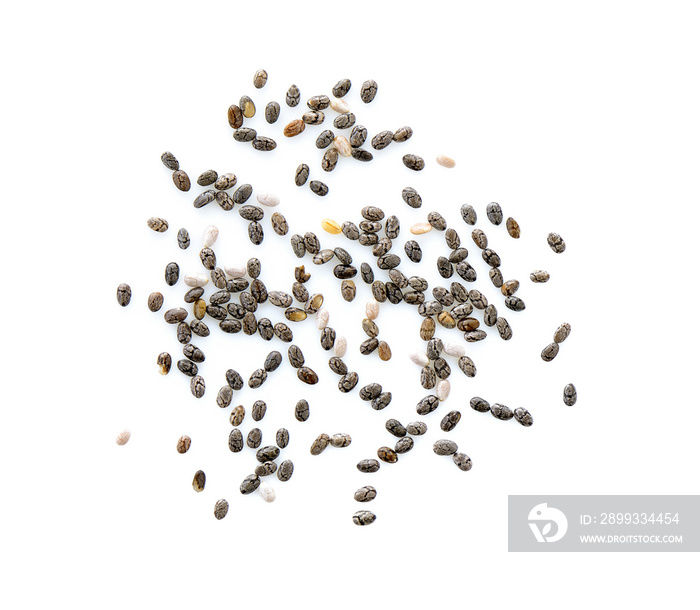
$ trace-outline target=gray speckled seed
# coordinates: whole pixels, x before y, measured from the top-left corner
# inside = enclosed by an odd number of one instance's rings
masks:
[[[378,471],[380,467],[379,461],[375,459],[362,459],[357,464],[357,468],[360,472],[367,473],[374,473]]]
[[[290,480],[292,476],[294,469],[293,464],[291,460],[284,460],[279,466],[277,472],[277,476],[280,481],[285,482]]]
[[[240,490],[241,494],[246,495],[253,493],[259,487],[261,483],[261,479],[255,474],[251,474],[246,477],[240,486]]]
[[[270,124],[274,124],[278,120],[280,113],[280,106],[276,101],[271,101],[266,105],[265,112],[265,117],[266,121]]]
[[[172,171],[176,171],[180,169],[179,163],[175,156],[171,153],[166,151],[161,156],[161,160],[164,166]]]
[[[376,515],[369,511],[359,511],[354,514],[352,518],[354,523],[360,526],[364,526],[368,525],[372,523],[376,520]]]
[[[487,205],[486,210],[487,217],[490,222],[495,225],[500,225],[503,220],[503,215],[502,210],[499,204],[495,202],[492,202]]]
[[[409,139],[410,139],[413,134],[412,128],[408,126],[404,126],[397,129],[394,133],[393,138],[395,142],[404,142]]]
[[[362,83],[360,91],[360,98],[364,103],[368,103],[372,102],[376,95],[378,86],[376,82],[372,78]]]
[[[350,79],[345,78],[340,80],[336,83],[332,89],[332,93],[335,97],[340,98],[344,97],[349,91],[351,87],[351,83]]]
[[[565,251],[566,247],[565,243],[562,237],[556,233],[549,233],[547,238],[547,242],[551,249],[556,253],[562,253]]]
[[[364,486],[355,491],[354,495],[354,499],[358,502],[367,502],[371,501],[376,498],[377,492],[375,488],[371,486]]]
[[[467,204],[463,204],[460,209],[461,215],[465,223],[472,226],[476,224],[477,219],[477,215],[473,206]]]
[[[533,420],[532,416],[526,408],[519,407],[514,410],[514,419],[524,427],[529,427],[533,424]]]
[[[471,408],[478,412],[485,413],[491,411],[491,406],[489,402],[482,398],[477,396],[478,397],[473,397],[470,401]]]
[[[285,98],[286,104],[290,107],[295,107],[299,104],[300,100],[300,91],[298,87],[293,83],[289,88],[286,94]]]
[[[205,393],[205,382],[203,378],[199,375],[195,375],[190,382],[190,389],[193,396],[198,399],[203,397]]]
[[[550,362],[555,358],[559,351],[559,343],[553,342],[544,348],[541,353],[541,358],[546,362]]]
[[[417,155],[413,154],[405,154],[402,159],[404,165],[409,169],[416,171],[420,171],[424,169],[425,165],[424,159]]]
[[[491,405],[490,411],[492,415],[496,418],[500,420],[505,421],[512,419],[514,415],[513,411],[508,407],[499,403],[495,403]]]
[[[180,270],[178,263],[172,262],[166,265],[165,271],[164,275],[166,284],[169,286],[173,286],[178,283]]]
[[[446,439],[442,439],[435,442],[433,446],[433,451],[438,455],[443,456],[447,456],[452,455],[456,453],[458,449],[458,445],[453,441]]]
[[[309,403],[305,399],[301,399],[296,403],[295,410],[295,417],[298,421],[303,422],[307,421],[310,415],[310,410]]]
[[[252,428],[249,432],[247,436],[246,442],[247,446],[251,448],[256,449],[260,446],[262,439],[262,431],[258,428]]]
[[[577,399],[577,392],[575,386],[572,384],[567,384],[563,391],[563,400],[566,406],[572,406],[576,403]]]
[[[131,288],[127,283],[123,283],[118,286],[116,296],[118,304],[123,307],[126,307],[130,302],[132,294]]]
[[[555,343],[561,343],[567,339],[571,331],[571,325],[568,323],[562,323],[557,329],[554,334],[553,339]]]
[[[469,471],[472,467],[472,462],[470,458],[465,453],[457,452],[452,455],[453,462],[460,470],[465,471]]]
[[[533,283],[543,283],[547,282],[550,278],[550,274],[546,271],[542,270],[535,270],[530,274],[530,278]]]
[[[424,435],[427,431],[427,425],[423,422],[419,421],[415,421],[409,423],[406,428],[408,433],[413,436],[420,436]]]
[[[394,419],[390,419],[386,421],[385,425],[385,429],[398,438],[405,437],[407,433],[406,427],[403,426],[400,421]]]

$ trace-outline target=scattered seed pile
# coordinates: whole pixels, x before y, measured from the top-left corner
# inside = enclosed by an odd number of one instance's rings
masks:
[[[360,279],[371,288],[372,297],[360,326],[368,338],[359,345],[363,356],[377,352],[381,361],[392,359],[391,349],[376,322],[382,302],[411,304],[422,319],[418,333],[426,345],[425,351],[410,354],[410,360],[420,367],[420,383],[425,390],[435,390],[418,401],[415,412],[426,417],[450,395],[451,359],[467,378],[476,376],[476,365],[466,353],[465,344],[484,340],[488,334],[479,326],[495,327],[502,341],[514,336],[510,324],[478,289],[465,287],[477,281],[477,273],[468,261],[469,252],[439,212],[429,212],[425,222],[410,226],[411,235],[418,236],[434,230],[443,232],[450,254],[436,258],[437,273],[446,280],[457,274],[461,281],[451,281],[449,288],[435,286],[427,298],[428,282],[420,276],[408,276],[399,269],[403,259],[391,249],[401,230],[398,216],[386,217],[378,206],[363,207],[359,222],[323,219],[322,230],[357,242],[371,250],[377,268],[388,273],[389,281],[376,280],[373,265],[363,261],[359,266]],[[192,308],[174,307],[164,312],[164,321],[173,326],[184,357],[176,361],[177,370],[191,378],[190,391],[198,400],[206,395],[206,384],[197,367],[206,360],[204,352],[191,340],[209,337],[212,320],[223,333],[257,334],[264,340],[288,344],[287,359],[303,384],[318,384],[318,374],[305,364],[303,350],[293,342],[293,329],[285,323],[257,315],[259,305],[269,301],[293,325],[314,316],[319,330],[321,349],[333,353],[327,365],[338,377],[338,391],[349,394],[359,385],[359,377],[343,361],[348,341],[329,326],[330,316],[321,293],[311,295],[305,285],[311,276],[303,264],[295,268],[291,291],[269,290],[260,278],[263,265],[258,258],[250,258],[245,267],[220,266],[214,248],[220,231],[212,225],[202,235],[201,263],[205,271],[184,275],[184,303]],[[320,165],[323,172],[333,171],[341,157],[369,163],[374,154],[363,147],[369,135],[342,98],[351,90],[351,81],[343,78],[332,88],[332,97],[317,94],[306,100],[309,110],[283,127],[282,136],[290,138],[325,122],[328,107],[335,112],[334,130],[351,130],[347,137],[326,129],[318,134],[315,147],[325,150]],[[229,451],[254,450],[258,465],[239,487],[243,496],[258,491],[267,503],[275,499],[274,489],[263,481],[273,474],[282,483],[291,479],[295,467],[289,458],[277,463],[291,438],[286,428],[278,429],[274,444],[262,445],[262,431],[254,426],[244,439],[240,427],[247,415],[241,404],[230,411]],[[226,212],[237,207],[240,217],[249,222],[248,235],[254,246],[263,243],[265,209],[279,205],[279,198],[269,193],[255,194],[261,207],[248,203],[254,191],[250,184],[238,185],[235,174],[206,170],[195,181],[204,190],[193,199],[195,209],[215,202]],[[350,302],[356,298],[358,268],[345,248],[324,249],[315,233],[293,234],[289,240],[294,255],[320,267],[334,261],[333,274],[339,281],[342,298]],[[376,458],[362,459],[356,466],[361,473],[377,473],[381,462],[393,464],[414,447],[414,439],[427,433],[427,423],[418,420],[404,425],[394,418],[386,420],[386,430],[398,439],[393,447],[380,446]],[[489,268],[489,281],[502,292],[505,307],[512,312],[524,312],[526,303],[516,295],[520,282],[502,278],[500,255],[490,248],[484,231],[475,227],[470,235]],[[255,102],[245,95],[226,112],[234,140],[265,152],[277,147],[275,140],[245,125],[245,120],[256,115]],[[529,411],[474,397],[470,401],[471,409],[505,421],[513,419],[526,428],[534,423]],[[284,363],[281,351],[273,350],[246,381],[249,388],[258,388]],[[392,394],[375,381],[360,387],[357,396],[378,411],[391,404]],[[470,471],[473,461],[450,439],[436,440],[432,450],[439,456],[450,456],[459,470]],[[230,368],[214,401],[225,410],[245,383],[240,373]],[[375,151],[409,140],[414,132],[408,127],[380,131],[369,142]],[[321,433],[310,446],[311,455],[319,455],[329,447],[342,448],[351,445],[351,435]],[[178,189],[188,192],[192,182],[172,153],[166,152],[160,157]],[[302,162],[292,178],[298,187],[306,185],[318,196],[328,195],[329,185],[311,177],[312,169]],[[542,349],[541,357],[546,363],[554,359],[572,327],[566,322],[554,331],[553,342]],[[274,234],[285,237],[290,230],[286,218],[278,211],[269,217]],[[411,239],[403,247],[409,262],[420,263],[424,254],[418,241]],[[493,201],[486,206],[486,217],[494,227],[504,223],[501,206]],[[379,85],[370,79],[360,86],[360,100],[366,104],[374,100]],[[465,342],[444,342],[435,336],[436,326],[459,331]],[[440,429],[446,433],[455,429],[462,417],[455,409],[440,419]],[[416,209],[423,205],[417,190],[406,186],[400,195],[407,206]],[[172,261],[164,270],[166,285],[175,286],[180,280],[180,266]],[[425,160],[412,152],[403,156],[403,165],[416,172],[425,168]],[[355,491],[354,500],[364,503],[374,500],[378,491],[368,484]],[[296,420],[305,423],[311,414],[308,402],[301,398],[293,409]],[[280,115],[280,104],[270,101],[263,112],[267,123],[274,126]],[[165,303],[162,293],[153,291],[146,301],[149,311],[158,313]],[[165,351],[156,357],[159,372],[166,376],[172,368],[172,356]],[[254,402],[249,416],[257,423],[264,418],[268,405],[261,399]],[[302,98],[298,87],[291,84],[284,99],[288,107],[295,108]],[[373,524],[377,515],[363,509],[352,516],[355,525]],[[477,224],[477,211],[467,203],[460,208],[463,221],[470,226]],[[117,287],[117,302],[124,307],[130,304],[132,293],[128,283]],[[546,239],[553,253],[564,253],[565,241],[554,232]],[[162,233],[169,230],[167,219],[151,218],[146,221],[151,230]],[[577,398],[576,388],[570,383],[563,390],[563,403],[573,407]],[[520,226],[511,216],[504,221],[508,235],[514,239],[520,238]],[[216,519],[224,519],[229,509],[228,501],[220,498],[213,507]],[[187,228],[177,231],[177,243],[183,251],[192,245]],[[206,474],[200,470],[194,474],[192,486],[199,493],[205,488]],[[529,275],[533,283],[549,282],[549,272],[537,269]],[[177,453],[186,454],[193,440],[184,435],[176,443]],[[254,74],[253,84],[258,90],[265,86],[268,76],[262,69]],[[435,162],[448,169],[456,166],[455,160],[440,154]],[[119,433],[116,443],[123,446],[130,440],[129,430]],[[205,299],[205,290],[210,281],[216,290]]]

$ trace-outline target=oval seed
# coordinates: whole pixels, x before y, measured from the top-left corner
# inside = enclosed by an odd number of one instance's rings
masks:
[[[512,419],[514,415],[513,411],[508,407],[502,404],[498,403],[494,403],[490,409],[491,414],[496,418],[505,421]]]
[[[179,248],[184,250],[188,248],[190,244],[190,238],[187,229],[182,228],[178,231],[177,238]]]
[[[402,192],[402,197],[405,203],[411,207],[415,209],[422,207],[422,199],[415,189],[411,187],[405,187]]]
[[[433,226],[429,223],[416,223],[410,227],[410,232],[415,235],[419,235],[424,234],[432,230]]]
[[[346,433],[337,433],[332,436],[330,440],[330,444],[335,448],[344,448],[350,445],[352,441],[352,439],[350,435]]]
[[[236,175],[232,173],[225,173],[227,174],[220,175],[214,183],[215,189],[222,191],[227,190],[236,185],[237,179]]]
[[[518,239],[520,236],[520,228],[518,223],[512,217],[508,217],[506,221],[506,228],[509,235],[513,238]]]
[[[393,134],[390,130],[386,130],[380,132],[372,138],[371,143],[372,147],[377,150],[381,150],[385,148],[392,143],[393,139]]]
[[[382,391],[382,386],[377,383],[371,383],[367,385],[360,389],[359,394],[360,399],[367,401],[373,400],[381,395]]]
[[[349,142],[345,136],[340,135],[334,138],[332,145],[338,152],[339,156],[347,157],[351,156],[352,148]]]
[[[427,366],[430,364],[430,360],[426,354],[421,352],[414,352],[408,355],[411,361],[418,365],[423,366]]]
[[[377,351],[379,356],[382,361],[387,361],[391,359],[392,353],[389,345],[384,341],[379,341],[378,347]]]
[[[150,217],[147,222],[147,226],[154,231],[162,233],[168,230],[168,222],[164,219],[156,217]]]
[[[260,445],[262,440],[262,431],[258,428],[252,428],[249,432],[246,439],[246,443],[249,448],[257,449]]]
[[[413,436],[419,436],[424,435],[427,431],[427,426],[424,422],[417,421],[411,422],[406,426],[407,433]]]
[[[118,434],[115,441],[117,445],[122,446],[126,444],[130,440],[131,432],[127,429],[125,429]]]
[[[567,323],[564,323],[558,327],[553,336],[554,342],[560,344],[567,339],[571,331],[571,325]]]
[[[202,470],[198,470],[194,475],[192,484],[193,488],[196,492],[200,492],[204,490],[206,482],[206,475]]]
[[[547,282],[550,278],[550,274],[546,271],[542,270],[535,270],[529,276],[532,282],[537,283],[543,283]]]
[[[264,483],[259,486],[259,492],[265,502],[270,503],[274,501],[276,497],[274,490],[272,487]]]
[[[334,353],[338,358],[342,358],[345,354],[347,350],[347,341],[344,336],[340,336],[335,339],[334,345]]]
[[[283,132],[284,137],[293,137],[300,134],[305,130],[306,124],[302,119],[296,119],[291,121],[284,127]]]
[[[521,407],[514,409],[514,419],[524,427],[530,427],[533,423],[533,419],[531,415],[527,409]]]
[[[377,91],[378,86],[376,82],[372,79],[371,79],[364,82],[363,83],[360,90],[360,99],[365,103],[370,103],[375,98]]]
[[[237,427],[231,430],[229,435],[228,444],[229,450],[234,453],[242,452],[244,446],[242,433]]]
[[[492,202],[487,205],[486,209],[487,213],[487,217],[492,224],[496,225],[500,225],[503,219],[503,215],[502,210],[499,204],[495,202]]]
[[[203,377],[196,375],[191,378],[190,384],[190,389],[193,396],[198,399],[203,397],[205,393],[205,383]]]
[[[265,114],[265,120],[270,124],[274,124],[278,120],[280,112],[280,105],[274,101],[270,101],[266,106],[264,116]]]
[[[512,336],[512,330],[509,324],[506,319],[502,317],[498,317],[496,323],[496,327],[499,333],[500,337],[504,340],[509,340]]]
[[[132,294],[131,288],[127,283],[123,283],[118,286],[116,295],[118,304],[123,307],[126,307],[130,302]]]
[[[181,454],[186,453],[189,449],[191,445],[191,438],[186,435],[182,435],[178,440],[176,447],[177,452]]]
[[[263,193],[256,195],[256,197],[259,203],[268,207],[274,207],[279,205],[280,201],[279,197],[273,194],[269,193]]]
[[[453,454],[452,458],[454,463],[460,470],[465,471],[469,471],[472,467],[472,462],[470,458],[466,454],[459,452]]]
[[[284,460],[280,465],[277,471],[277,476],[280,481],[285,482],[289,480],[292,476],[294,468],[293,463],[289,460]]]
[[[327,218],[322,221],[321,225],[323,229],[329,233],[334,234],[340,234],[342,230],[340,225],[336,221]]]
[[[228,512],[229,506],[228,502],[224,499],[221,499],[216,502],[214,509],[214,515],[217,520],[221,520],[226,516]]]
[[[164,152],[161,156],[161,160],[164,165],[169,169],[176,172],[179,168],[179,162],[173,154],[169,152]]]
[[[230,127],[234,129],[237,129],[241,127],[243,123],[243,114],[240,107],[238,105],[232,104],[228,109],[227,116]]]
[[[357,525],[364,526],[373,523],[376,519],[376,515],[369,511],[358,511],[352,516],[353,522]]]
[[[403,126],[396,130],[394,134],[393,138],[395,142],[404,142],[410,138],[413,134],[412,128],[408,126]]]
[[[318,377],[316,373],[310,368],[306,366],[297,369],[297,377],[302,381],[307,384],[312,385],[318,383]]]
[[[441,420],[440,427],[442,431],[447,432],[452,431],[456,426],[459,422],[461,418],[461,412],[454,410],[450,412]]]
[[[152,312],[156,312],[160,310],[163,304],[164,300],[162,293],[158,292],[154,292],[149,295],[148,300],[148,309]]]
[[[371,501],[376,498],[377,492],[375,488],[371,486],[364,486],[355,491],[354,495],[354,499],[359,502],[367,502]]]
[[[556,233],[549,233],[547,238],[547,242],[551,249],[556,253],[563,253],[566,247],[565,243],[562,237]]]
[[[320,196],[325,196],[328,192],[328,187],[325,183],[316,180],[312,180],[309,184],[311,191]]]
[[[244,118],[251,118],[255,115],[256,109],[255,105],[251,98],[245,95],[239,100],[239,105],[243,114]]]
[[[437,385],[436,390],[436,394],[440,402],[445,401],[449,395],[451,388],[450,383],[447,379],[442,379]]]
[[[397,454],[402,454],[406,453],[412,449],[414,445],[413,438],[409,437],[404,437],[399,439],[395,445],[394,450]]]
[[[567,384],[563,391],[563,400],[566,406],[572,406],[576,403],[577,399],[577,392],[575,386],[572,384]]]
[[[268,76],[267,72],[263,69],[260,69],[255,72],[253,79],[253,83],[255,88],[259,89],[265,86],[266,82],[267,82]]]
[[[445,155],[440,155],[436,157],[436,162],[440,165],[447,168],[455,168],[456,163],[453,159]]]
[[[191,183],[189,178],[187,174],[182,170],[178,170],[173,172],[172,177],[174,183],[177,188],[181,191],[185,192],[189,191],[191,187]]]
[[[407,432],[406,428],[396,419],[389,419],[385,424],[385,429],[393,435],[399,438],[406,436]]]
[[[367,473],[373,473],[378,471],[380,467],[378,460],[374,459],[364,459],[357,463],[357,468],[360,472]]]
[[[315,439],[311,446],[310,451],[311,455],[320,455],[328,446],[330,442],[330,438],[328,434],[322,433]]]
[[[383,446],[378,449],[377,452],[379,459],[387,463],[396,463],[398,460],[398,455],[394,450],[389,447]]]
[[[559,343],[553,342],[544,348],[541,353],[541,358],[546,362],[550,362],[555,358],[559,351]]]
[[[162,352],[157,358],[157,364],[160,368],[160,375],[167,375],[171,369],[172,361],[170,354],[166,352]]]
[[[457,444],[453,441],[445,439],[442,439],[435,442],[433,446],[433,451],[438,455],[443,456],[447,456],[455,454],[457,452],[458,448]]]
[[[300,100],[300,92],[298,87],[293,83],[289,88],[286,94],[285,98],[286,104],[290,107],[295,107],[299,104]]]
[[[296,403],[295,408],[295,417],[298,421],[303,422],[307,421],[310,414],[310,410],[308,402],[303,398]]]
[[[425,168],[425,163],[423,159],[417,155],[413,154],[408,154],[403,156],[402,160],[404,165],[408,168],[415,171],[419,171]]]
[[[332,93],[335,97],[339,98],[343,97],[347,94],[351,87],[351,80],[345,78],[338,81],[332,89]]]
[[[245,418],[245,408],[241,405],[237,405],[232,411],[229,419],[232,426],[240,426]]]
[[[218,173],[213,170],[205,170],[197,179],[197,184],[200,186],[209,186],[215,183],[218,178]]]
[[[261,479],[255,474],[251,474],[246,477],[240,486],[240,492],[245,495],[251,494],[259,487],[261,483]]]

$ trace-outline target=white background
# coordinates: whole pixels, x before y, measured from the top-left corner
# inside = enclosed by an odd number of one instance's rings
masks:
[[[698,10],[693,2],[606,2],[378,3],[26,3],[5,7],[0,43],[3,59],[2,125],[4,316],[2,443],[3,490],[0,599],[6,608],[212,607],[244,604],[437,607],[442,604],[545,607],[605,605],[692,607],[698,555],[678,553],[508,554],[507,494],[698,494],[697,322]],[[382,428],[387,417],[415,420],[415,404],[425,393],[407,353],[422,347],[413,308],[385,304],[377,321],[395,356],[387,364],[358,353],[367,288],[359,279],[357,301],[345,304],[330,269],[305,262],[312,275],[308,288],[325,293],[333,327],[350,340],[346,363],[366,383],[379,380],[395,399],[382,413],[337,390],[313,321],[293,326],[295,339],[322,381],[311,389],[297,381],[280,342],[218,332],[196,342],[205,352],[206,396],[196,401],[178,370],[158,376],[154,358],[163,349],[180,357],[173,329],[145,308],[148,293],[161,290],[169,308],[180,304],[183,282],[169,289],[161,279],[166,262],[177,260],[185,272],[199,269],[199,238],[206,224],[220,226],[217,255],[223,264],[260,257],[266,286],[290,291],[296,259],[264,218],[265,242],[255,249],[237,212],[190,205],[200,188],[180,194],[158,157],[172,150],[192,179],[209,167],[279,195],[292,232],[316,231],[325,247],[346,246],[358,263],[373,259],[368,249],[321,231],[322,217],[359,222],[359,209],[372,203],[400,216],[403,230],[394,247],[400,255],[411,224],[438,209],[458,231],[480,278],[477,283],[513,325],[513,341],[502,342],[491,328],[487,341],[468,347],[479,373],[469,380],[453,364],[452,395],[427,421],[430,430],[398,464],[362,476],[355,462],[396,441]],[[272,480],[278,501],[266,505],[259,495],[241,497],[237,486],[256,464],[251,450],[235,455],[227,451],[228,413],[215,407],[215,396],[230,366],[247,378],[273,348],[286,360],[261,389],[237,392],[234,405],[265,398],[269,413],[260,424],[267,444],[283,424],[292,436],[283,456],[297,465],[291,482]],[[410,124],[414,138],[378,152],[370,165],[343,158],[332,175],[320,171],[315,128],[290,141],[280,136],[283,125],[300,115],[307,97],[327,92],[343,76],[354,82],[346,101],[371,133]],[[472,203],[507,276],[520,278],[526,312],[506,311],[458,213],[462,203]],[[254,98],[259,113],[248,123],[280,143],[271,154],[232,141],[225,110],[245,93]],[[469,409],[473,395],[531,410],[536,424],[528,429]],[[421,236],[425,262],[403,269],[438,283],[433,260],[448,251],[441,234]],[[523,237],[516,242],[484,219],[487,202],[497,201],[522,224]],[[431,452],[434,439],[452,437],[475,463],[468,474]],[[303,161],[332,191],[323,199],[293,185],[294,169]],[[312,457],[307,450],[317,433],[351,433],[353,445]],[[564,320],[574,328],[555,361],[545,365],[538,354]],[[453,408],[464,414],[454,433],[439,432],[439,418]],[[354,503],[353,490],[368,483],[380,491],[372,505]],[[370,77],[380,84],[373,104],[359,102],[359,84]],[[424,196],[421,210],[407,208],[399,192],[411,184]],[[295,400],[305,396],[311,404],[312,418],[302,425],[292,417]],[[366,506],[379,516],[370,528],[352,525],[351,514]],[[423,173],[409,172],[399,158],[410,151],[427,159]],[[269,127],[261,113],[273,98],[283,104],[280,122]],[[284,105],[284,92],[293,81],[302,89],[302,105],[293,110]],[[133,303],[122,310],[113,296],[121,281],[133,286]],[[550,230],[565,236],[567,251],[555,256],[544,241]],[[572,381],[580,393],[575,408],[563,406],[560,390]],[[171,230],[157,235],[145,226],[150,215],[168,218]],[[174,240],[180,226],[188,227],[194,245],[183,254]],[[205,492],[194,494],[190,480],[199,467],[209,476]],[[226,497],[232,507],[223,522],[212,518],[214,502]],[[526,275],[542,267],[553,275],[548,285],[533,285]],[[254,90],[251,76],[261,66],[270,74],[266,88]],[[174,444],[182,433],[194,439],[188,455],[177,455]],[[130,444],[118,448],[113,439],[126,426],[133,432]],[[458,161],[451,171],[434,163],[440,152]],[[281,314],[268,304],[260,312],[277,321]]]

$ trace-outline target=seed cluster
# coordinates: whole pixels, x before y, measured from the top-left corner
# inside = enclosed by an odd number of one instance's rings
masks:
[[[293,255],[321,268],[327,265],[340,283],[341,298],[351,303],[357,296],[357,274],[372,294],[360,326],[367,337],[358,348],[365,357],[376,353],[381,361],[391,360],[392,352],[377,323],[382,303],[413,305],[421,321],[418,333],[426,348],[408,356],[420,369],[420,384],[425,390],[434,391],[417,401],[416,413],[426,417],[450,397],[452,365],[470,379],[478,372],[466,346],[489,338],[486,329],[493,328],[505,342],[514,336],[510,323],[475,285],[477,274],[458,232],[437,210],[409,228],[412,238],[403,243],[407,262],[393,248],[402,231],[398,216],[385,217],[383,209],[369,204],[361,210],[361,218],[340,222],[327,217],[320,223],[324,232],[354,241],[370,250],[376,268],[389,276],[387,282],[377,278],[372,264],[364,260],[358,264],[344,247],[324,248],[314,232],[294,233],[288,238]],[[163,314],[164,321],[173,326],[184,357],[176,361],[176,368],[190,379],[191,394],[199,400],[206,395],[206,384],[198,366],[206,362],[205,352],[191,340],[209,337],[213,320],[225,334],[257,335],[264,340],[286,343],[286,358],[302,384],[317,385],[320,375],[307,365],[302,348],[294,342],[293,326],[315,315],[321,350],[332,352],[327,365],[337,377],[340,393],[352,393],[361,380],[344,362],[348,341],[329,326],[330,316],[321,293],[310,293],[306,285],[311,276],[303,264],[295,268],[291,288],[269,290],[263,279],[263,263],[251,257],[244,266],[229,266],[218,261],[215,249],[220,230],[211,224],[202,235],[199,259],[204,270],[183,275],[185,307],[169,307]],[[314,145],[322,152],[321,170],[331,173],[342,157],[370,162],[375,155],[363,147],[368,140],[375,152],[410,139],[414,131],[408,126],[369,135],[344,99],[353,85],[343,78],[332,89],[333,98],[321,93],[307,99],[308,110],[282,127],[283,137],[294,138],[308,127],[323,125],[329,108],[338,115],[332,120],[335,131],[351,130],[346,136],[326,128],[319,132]],[[280,482],[290,481],[295,467],[289,458],[277,463],[291,441],[287,428],[278,429],[274,444],[264,445],[261,428],[251,427],[245,438],[241,429],[247,409],[241,404],[231,407],[228,446],[231,453],[253,450],[258,464],[239,486],[243,496],[258,491],[267,503],[275,500],[275,490],[262,479],[275,474]],[[198,175],[195,183],[204,189],[192,200],[196,209],[216,201],[224,212],[237,208],[239,216],[248,223],[248,237],[255,246],[263,243],[265,208],[276,208],[282,202],[274,193],[256,192],[257,206],[250,203],[253,185],[239,184],[235,174],[208,169]],[[473,228],[470,235],[489,271],[489,281],[501,291],[506,309],[520,313],[527,307],[517,294],[521,282],[503,278],[501,256],[489,246],[487,234],[476,226],[478,216],[473,206],[465,203],[460,210],[463,221]],[[384,426],[397,442],[377,448],[376,457],[358,461],[357,470],[369,474],[379,471],[380,463],[395,464],[429,428],[420,420],[405,425],[391,417]],[[235,369],[228,369],[214,400],[219,408],[228,409],[244,384],[257,391],[284,362],[283,353],[274,349],[246,380]],[[250,143],[256,151],[273,151],[277,141],[244,124],[257,113],[254,100],[246,95],[228,108],[227,117],[235,142]],[[447,249],[436,257],[437,272],[447,285],[431,288],[425,278],[403,272],[423,258],[419,237],[434,230],[443,233]],[[476,397],[469,402],[472,409],[505,421],[513,419],[525,427],[531,426],[534,418],[526,408],[511,408]],[[359,388],[358,397],[376,411],[389,407],[393,394],[374,381]],[[469,471],[473,461],[450,439],[441,439],[433,444],[434,454],[450,457],[460,470]],[[329,447],[346,448],[353,442],[348,433],[320,433],[310,446],[310,455],[319,456]],[[179,190],[189,192],[192,183],[174,155],[167,151],[160,158]],[[302,162],[295,171],[294,182],[323,197],[329,193],[328,184],[311,178],[311,166]],[[571,331],[570,324],[562,324],[540,356],[549,363]],[[275,210],[269,221],[275,234],[286,238],[291,229],[285,217]],[[451,433],[461,421],[462,413],[454,409],[441,418],[440,430]],[[422,208],[422,196],[409,185],[400,192],[404,203],[414,209]],[[486,206],[486,218],[495,227],[504,223],[501,205],[493,201]],[[360,100],[367,104],[376,99],[378,84],[369,79],[360,86]],[[307,399],[298,399],[292,413],[298,422],[308,422],[311,410]],[[177,286],[181,273],[177,261],[166,265],[164,277],[167,286]],[[425,168],[425,159],[411,152],[403,156],[403,165],[416,172]],[[261,422],[267,413],[267,402],[258,398],[249,410],[252,421]],[[264,114],[268,125],[276,124],[282,111],[279,102],[268,102]],[[168,375],[172,367],[172,356],[164,351],[155,358],[160,374]],[[285,97],[286,106],[296,109],[302,98],[298,86],[290,85]],[[150,312],[160,312],[165,300],[162,292],[150,293],[146,303]],[[376,498],[377,489],[366,485],[355,492],[355,501],[366,503]],[[363,509],[353,514],[353,523],[365,526],[376,521],[376,514]],[[146,225],[156,233],[167,233],[170,224],[164,218],[149,217]],[[437,326],[461,333],[463,341],[445,341],[434,336]],[[132,301],[129,284],[118,285],[116,302],[124,308]],[[510,238],[519,239],[522,231],[516,219],[508,216],[504,226]],[[551,232],[546,241],[555,254],[565,252],[564,239]],[[192,243],[187,228],[180,228],[176,237],[179,248],[186,251]],[[205,489],[206,474],[198,469],[191,484],[197,493]],[[575,404],[577,396],[573,383],[566,385],[563,395],[566,406]],[[213,509],[217,520],[228,514],[229,502],[220,498]],[[267,84],[268,72],[258,69],[252,80],[258,90]],[[192,440],[186,434],[176,444],[177,453],[188,453]],[[534,284],[550,280],[548,271],[536,270],[529,275]],[[441,154],[435,161],[445,169],[457,166],[453,158]],[[262,316],[265,307],[292,324]],[[116,439],[121,446],[130,439],[127,430]],[[205,296],[210,281],[215,290]]]

